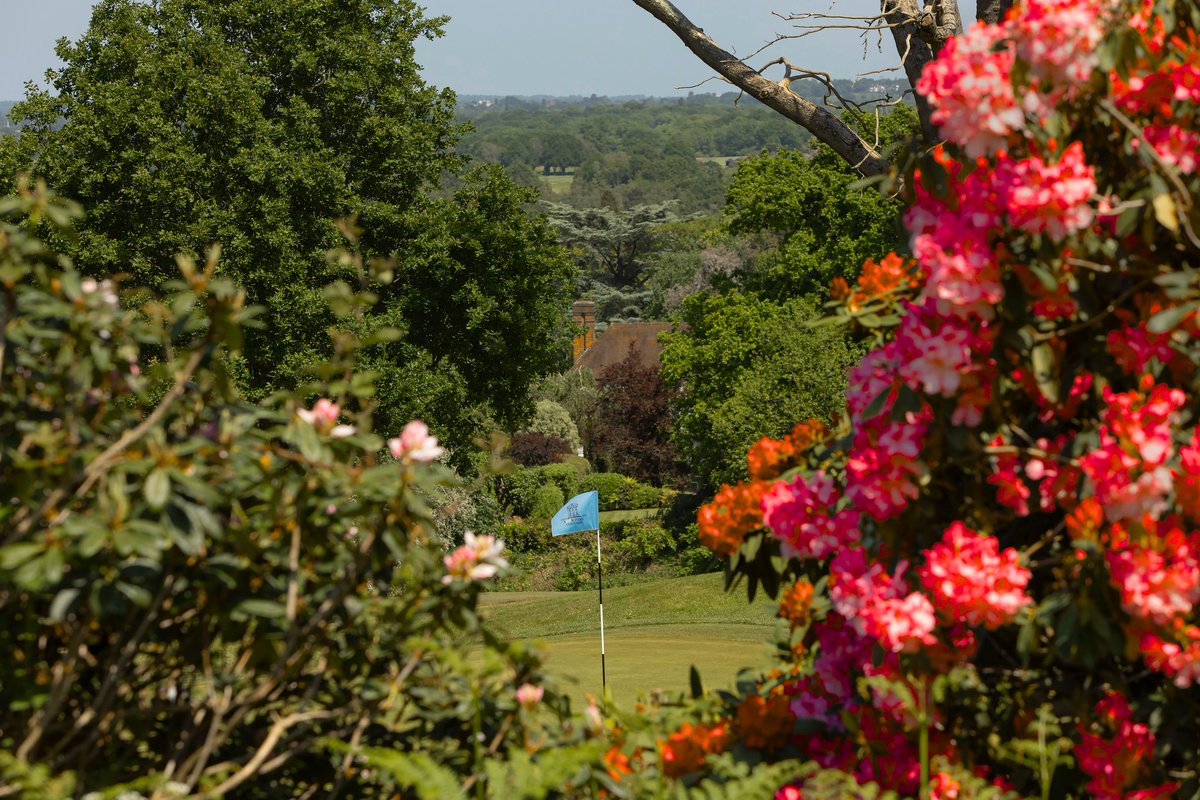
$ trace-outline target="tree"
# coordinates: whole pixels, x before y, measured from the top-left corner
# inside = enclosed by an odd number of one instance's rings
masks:
[[[708,489],[745,477],[745,452],[759,437],[785,435],[798,419],[814,417],[830,421],[842,412],[846,370],[856,355],[842,331],[828,327],[810,328],[805,325],[817,315],[818,305],[808,298],[774,302],[735,290],[719,294],[705,291],[684,301],[680,318],[686,325],[663,335],[662,377],[672,392],[673,442],[693,477]]]
[[[577,137],[571,134],[557,131],[542,135],[542,157],[544,173],[549,175],[553,168],[557,168],[564,175],[568,166],[577,166],[582,162],[586,152],[584,145]]]
[[[561,439],[567,443],[571,452],[577,451],[582,445],[579,432],[570,414],[565,407],[554,401],[546,399],[538,399],[535,404],[535,410],[533,418],[527,430],[532,432]]]
[[[200,256],[213,241],[223,244],[222,272],[245,286],[250,302],[262,305],[269,335],[250,329],[241,369],[244,386],[259,397],[302,380],[305,367],[331,348],[327,328],[334,322],[322,294],[327,283],[352,280],[345,265],[325,261],[325,252],[341,239],[332,220],[356,216],[367,256],[399,256],[391,283],[373,314],[405,333],[402,341],[374,359],[393,421],[436,410],[429,422],[469,439],[472,417],[494,414],[512,424],[528,411],[523,380],[552,363],[563,314],[542,315],[545,305],[566,306],[572,269],[538,222],[527,221],[523,205],[533,199],[495,172],[481,173],[451,199],[431,199],[442,173],[458,173],[462,163],[452,150],[461,129],[453,120],[454,95],[423,83],[412,54],[415,39],[440,35],[442,19],[426,19],[412,0],[303,0],[281,4],[255,0],[156,0],[150,3],[110,0],[96,6],[89,29],[78,42],[57,45],[65,67],[51,75],[54,92],[33,90],[14,113],[32,126],[5,146],[4,167],[28,170],[91,208],[75,242],[59,242],[86,272],[98,276],[118,266],[149,287],[176,277],[175,253]],[[432,391],[413,365],[454,376],[455,385]],[[456,400],[418,409],[404,403],[456,394]],[[432,314],[428,299],[443,303]]]
[[[593,440],[591,455],[605,470],[619,473],[656,486],[676,485],[682,477],[671,439],[670,394],[656,364],[643,364],[642,352],[633,343],[623,360],[604,369],[596,379],[600,394],[596,409],[596,433]]]
[[[884,175],[892,165],[876,143],[860,135],[854,128],[829,111],[794,91],[791,84],[806,79],[820,80],[834,97],[841,97],[825,73],[797,67],[785,58],[776,59],[760,69],[753,68],[743,59],[722,48],[689,19],[669,0],[632,0],[635,4],[652,15],[674,33],[696,56],[725,80],[809,131],[854,169],[865,176]],[[951,37],[962,31],[962,19],[957,0],[938,0],[926,6],[916,0],[880,0],[880,13],[872,17],[849,18],[831,16],[831,24],[891,33],[898,54],[915,97],[925,144],[931,147],[938,139],[928,103],[916,87],[922,71],[936,56]],[[978,0],[977,19],[994,23],[1013,5],[1013,0]],[[820,27],[801,23],[801,33],[780,36],[776,41],[802,37]],[[762,74],[770,65],[784,68],[784,78],[773,80]],[[806,20],[824,16],[808,14],[795,19]]]
[[[880,258],[900,244],[899,201],[870,187],[863,189],[852,186],[859,176],[828,148],[818,144],[815,156],[796,151],[782,151],[749,159],[740,163],[726,196],[726,216],[730,232],[737,234],[769,232],[780,239],[777,257],[753,271],[741,273],[740,285],[777,300],[825,290],[835,276],[853,278],[859,265],[868,258]],[[916,124],[914,114],[902,106],[885,117],[890,130],[887,139],[893,143],[910,137]]]
[[[560,203],[547,204],[548,217],[566,244],[578,250],[582,261],[592,270],[608,279],[617,288],[641,285],[644,279],[645,258],[656,248],[656,227],[679,220],[672,208],[673,204],[669,202],[655,205],[639,205],[625,211],[602,208],[577,209]]]

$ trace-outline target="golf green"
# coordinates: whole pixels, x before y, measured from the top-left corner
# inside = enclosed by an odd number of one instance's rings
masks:
[[[731,688],[741,668],[769,666],[776,629],[775,604],[765,597],[749,604],[742,589],[725,594],[721,575],[702,575],[605,589],[605,661],[608,690],[617,703],[628,708],[639,696],[657,689],[673,692],[688,691],[690,666],[696,667],[706,688]],[[597,592],[494,593],[485,594],[482,611],[496,627],[512,636],[543,642],[547,655],[546,669],[560,688],[580,700],[588,693],[601,696],[599,617]]]

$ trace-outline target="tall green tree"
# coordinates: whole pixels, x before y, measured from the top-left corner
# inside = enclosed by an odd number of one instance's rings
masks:
[[[584,267],[618,288],[637,286],[644,282],[646,259],[657,248],[659,227],[680,219],[673,209],[674,203],[667,202],[651,205],[640,205],[623,211],[606,208],[579,209],[560,203],[547,204],[548,217],[566,244],[574,249]]]
[[[523,205],[534,199],[495,170],[477,174],[450,198],[432,199],[442,175],[461,172],[452,92],[426,85],[414,60],[414,41],[439,36],[444,19],[429,19],[413,0],[105,0],[96,5],[88,31],[76,43],[58,42],[63,68],[51,74],[52,91],[33,90],[13,114],[31,124],[22,136],[4,144],[0,164],[8,174],[27,169],[91,208],[75,242],[60,242],[84,271],[98,275],[120,266],[139,282],[155,287],[176,276],[175,253],[200,254],[212,241],[223,244],[222,272],[246,287],[251,302],[264,305],[270,335],[249,332],[244,382],[257,396],[298,382],[306,366],[328,351],[331,319],[322,292],[327,283],[352,278],[344,264],[326,261],[325,252],[340,240],[332,220],[357,216],[368,256],[398,255],[394,284],[381,290],[380,323],[404,329],[404,340],[375,355],[386,416],[432,416],[444,437],[453,429],[469,436],[466,416],[512,421],[528,412],[527,378],[559,365],[555,336],[561,329],[573,270],[542,222],[528,220]]]
[[[781,437],[790,431],[796,421],[816,417],[828,422],[842,410],[847,370],[857,357],[840,327],[805,327],[820,312],[817,302],[802,297],[778,303],[736,290],[718,294],[704,291],[685,300],[680,319],[686,325],[660,336],[665,346],[660,356],[662,380],[672,389],[673,441],[694,478],[707,488],[746,478],[745,453],[762,436]]]
[[[878,258],[900,246],[899,200],[882,194],[876,187],[854,188],[860,176],[827,146],[818,144],[812,152],[789,150],[763,154],[741,162],[727,193],[725,212],[731,234],[765,233],[778,237],[779,249],[742,277],[741,284],[764,296],[779,299],[826,290],[834,277],[853,278],[865,258]],[[903,105],[880,119],[879,140],[892,144],[906,140],[916,132],[916,114]],[[860,127],[874,131],[875,119],[846,115]]]

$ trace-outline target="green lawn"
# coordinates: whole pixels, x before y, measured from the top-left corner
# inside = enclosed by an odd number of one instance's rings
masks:
[[[599,518],[601,523],[634,519],[648,518],[656,516],[663,510],[657,507],[652,508],[627,510],[599,511]]]
[[[566,174],[540,175],[539,173],[539,178],[553,194],[560,195],[568,193],[574,180],[574,174]]]
[[[609,689],[616,701],[627,708],[640,694],[655,689],[683,691],[688,688],[689,666],[696,665],[707,688],[731,688],[741,667],[766,667],[773,652],[775,603],[762,597],[752,605],[746,602],[744,590],[724,594],[722,575],[712,574],[605,589],[606,669]],[[586,692],[600,695],[600,672],[597,592],[496,592],[483,595],[483,613],[497,628],[511,636],[543,641],[548,653],[547,670],[561,687],[580,700]]]

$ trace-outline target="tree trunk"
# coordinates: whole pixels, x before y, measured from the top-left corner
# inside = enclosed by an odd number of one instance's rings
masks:
[[[1013,4],[1013,0],[977,0],[977,20],[990,24],[996,24],[1000,22]]]

